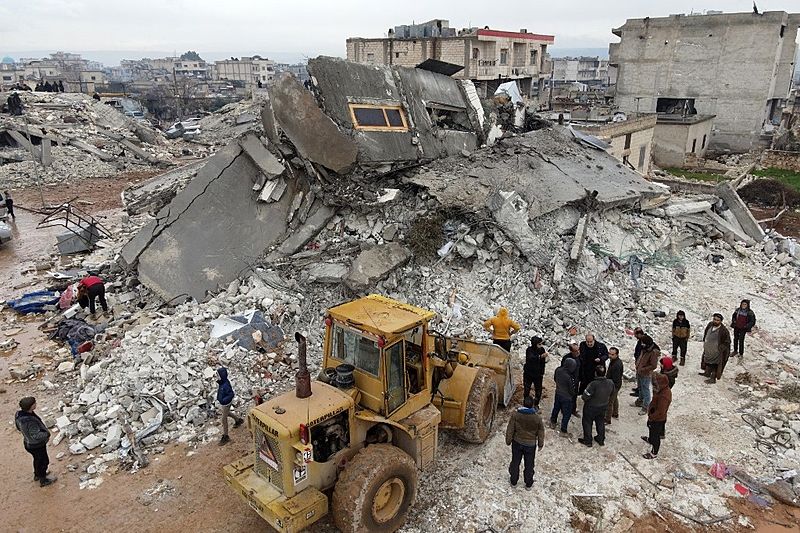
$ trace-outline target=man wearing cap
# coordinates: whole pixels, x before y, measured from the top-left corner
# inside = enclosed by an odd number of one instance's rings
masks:
[[[49,459],[46,448],[50,434],[40,417],[35,413],[36,401],[34,397],[25,397],[19,401],[20,410],[15,413],[15,427],[23,434],[25,450],[33,456],[34,481],[39,481],[41,487],[45,487],[56,481],[57,477],[47,478]]]
[[[669,388],[672,389],[674,385],[679,372],[678,367],[674,366],[674,359],[670,357],[663,357],[660,361],[661,368],[660,373],[666,375],[669,381]]]
[[[716,380],[721,378],[724,369],[730,355],[731,341],[730,333],[723,324],[723,316],[718,313],[714,313],[712,320],[706,327],[703,338],[703,354],[701,364],[701,368],[704,372],[699,374],[707,378],[705,382],[709,384],[715,384]]]

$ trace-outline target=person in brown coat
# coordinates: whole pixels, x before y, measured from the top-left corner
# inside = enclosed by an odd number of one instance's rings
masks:
[[[729,331],[723,324],[723,317],[720,313],[715,313],[710,323],[706,326],[703,338],[703,354],[701,362],[701,368],[703,371],[700,375],[708,378],[704,381],[709,384],[715,384],[716,380],[721,378],[724,369],[730,355],[731,339]]]
[[[644,335],[640,340],[643,347],[639,356],[636,360],[635,365],[637,378],[638,398],[633,405],[635,407],[641,407],[641,414],[646,414],[651,401],[651,377],[658,365],[660,357],[660,349],[649,335]]]
[[[669,387],[669,380],[666,375],[659,373],[654,373],[653,390],[654,394],[648,410],[648,418],[647,425],[649,429],[649,435],[640,437],[651,445],[651,450],[642,456],[646,459],[655,459],[658,455],[659,449],[667,418],[667,414],[672,398],[671,390]]]
[[[518,409],[512,413],[506,432],[506,444],[512,446],[512,458],[509,466],[510,484],[515,487],[519,479],[519,469],[520,463],[524,457],[523,477],[527,490],[531,489],[533,484],[535,456],[537,449],[541,450],[544,445],[544,426],[540,416],[533,407],[533,398],[527,395],[523,401],[524,407]]]

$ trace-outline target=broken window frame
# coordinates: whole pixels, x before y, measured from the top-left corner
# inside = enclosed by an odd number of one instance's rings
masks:
[[[408,125],[403,108],[398,105],[382,105],[353,103],[349,103],[349,110],[354,129],[368,131],[395,131],[408,132]],[[384,118],[384,125],[364,125],[360,124],[357,118],[355,109],[361,108],[376,110],[381,110]],[[386,111],[396,111],[399,115],[402,125],[393,125]]]

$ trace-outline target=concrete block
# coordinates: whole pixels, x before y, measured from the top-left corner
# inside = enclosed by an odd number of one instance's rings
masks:
[[[91,434],[81,439],[80,443],[88,450],[94,449],[103,443],[103,439],[95,434]]]
[[[337,263],[316,263],[309,266],[306,270],[309,277],[309,282],[326,283],[341,283],[348,274],[349,269],[346,265]]]
[[[711,202],[705,201],[699,201],[695,202],[684,202],[676,203],[663,207],[666,216],[673,217],[702,212],[712,207]]]
[[[78,442],[79,443],[74,443],[69,446],[69,450],[71,454],[76,455],[80,455],[84,453],[86,453],[86,448],[82,443]]]
[[[106,446],[116,447],[119,443],[121,439],[122,433],[122,427],[118,424],[112,424],[108,429],[104,442]]]
[[[61,363],[60,363],[57,368],[57,372],[62,373],[66,373],[74,371],[75,365],[75,363],[71,361],[65,361]]]
[[[159,411],[156,407],[152,407],[152,408],[145,412],[141,414],[140,419],[144,424],[148,423],[158,415]]]
[[[764,232],[736,191],[729,182],[722,182],[716,186],[716,193],[721,197],[737,219],[742,228],[747,235],[753,239],[760,242],[764,236]]]
[[[293,75],[286,73],[279,76],[269,92],[275,119],[303,157],[339,173],[347,172],[355,164],[358,153],[357,146],[348,136],[341,132],[334,122],[319,109],[313,95],[301,85]]]
[[[528,223],[528,203],[516,192],[497,191],[486,198],[486,206],[491,212],[494,219],[522,253],[531,263],[537,266],[544,266],[550,262],[550,254],[540,246],[537,238]]]
[[[60,431],[62,430],[71,424],[71,422],[69,418],[65,415],[61,416],[56,419],[56,425]]]
[[[253,135],[249,135],[238,142],[244,151],[269,180],[271,180],[282,174],[285,170],[284,166],[278,160],[264,145],[259,138]]]
[[[353,262],[350,272],[345,281],[346,285],[355,292],[366,291],[379,281],[385,278],[390,272],[406,263],[411,258],[412,254],[410,250],[397,243],[391,243],[374,247],[361,253]]]
[[[588,215],[584,215],[579,220],[576,230],[574,241],[570,253],[570,260],[574,262],[580,258],[584,245],[588,224]]]

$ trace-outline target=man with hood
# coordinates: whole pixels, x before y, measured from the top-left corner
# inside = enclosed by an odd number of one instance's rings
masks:
[[[568,437],[567,427],[572,414],[574,397],[576,386],[576,376],[575,371],[577,367],[577,359],[568,355],[562,359],[561,365],[555,370],[554,377],[556,388],[554,396],[554,404],[549,423],[549,427],[554,430],[557,426],[558,413],[560,412],[562,416],[560,432],[562,437]]]
[[[597,433],[594,439],[600,446],[604,446],[605,436],[605,415],[611,395],[614,389],[614,383],[607,378],[604,365],[596,365],[594,373],[595,379],[587,385],[582,394],[583,403],[583,417],[582,422],[583,438],[579,438],[578,442],[592,448],[592,424],[594,423]]]
[[[724,317],[719,313],[714,313],[712,320],[705,329],[703,339],[703,353],[701,363],[701,368],[704,372],[699,374],[707,378],[705,382],[709,384],[715,384],[716,380],[721,378],[724,369],[726,365],[730,354],[731,340],[729,332],[722,322]]]
[[[585,336],[585,341],[582,341],[579,346],[580,356],[580,370],[581,376],[579,393],[583,393],[586,387],[594,380],[595,376],[594,372],[597,365],[604,365],[608,357],[608,350],[605,344],[596,340],[594,334],[588,332]]]
[[[646,459],[655,459],[658,455],[661,441],[661,437],[664,433],[665,424],[667,419],[667,412],[672,399],[672,394],[668,384],[668,377],[660,373],[655,373],[652,386],[653,388],[653,397],[648,410],[648,417],[647,426],[649,429],[649,435],[640,437],[651,445],[651,450],[642,456]]]
[[[227,444],[230,440],[228,433],[228,417],[234,418],[234,428],[238,427],[243,423],[243,419],[235,414],[231,414],[231,404],[235,396],[232,386],[228,378],[228,373],[226,367],[221,367],[216,370],[218,387],[217,394],[217,400],[220,404],[222,408],[222,426],[223,434],[219,443],[220,446]]]
[[[20,409],[15,413],[15,426],[23,435],[25,450],[33,457],[34,481],[39,481],[41,487],[47,486],[56,481],[57,477],[47,478],[49,459],[46,447],[50,437],[50,433],[40,418],[34,411],[37,405],[34,397],[24,397],[19,402]]]
[[[680,349],[680,361],[679,363],[682,367],[685,363],[685,357],[687,349],[687,343],[690,336],[690,324],[686,318],[684,311],[680,310],[676,313],[676,317],[673,321],[672,326],[672,360],[675,361]]]
[[[609,348],[609,362],[606,375],[614,384],[614,390],[611,394],[605,416],[605,425],[611,425],[611,418],[619,418],[619,401],[618,397],[622,384],[624,367],[622,362],[619,358],[619,350],[616,346]]]
[[[535,390],[534,403],[534,407],[538,409],[542,394],[542,382],[548,355],[542,345],[543,341],[538,335],[531,338],[531,346],[526,349],[526,357],[523,369],[523,383],[524,387],[523,396],[526,397],[530,395],[531,385],[533,385]]]
[[[749,333],[756,322],[756,317],[750,306],[750,300],[743,299],[738,307],[732,315],[731,326],[734,332],[733,341],[733,350],[732,355],[738,355],[740,361],[744,354],[744,342],[746,334]]]
[[[512,458],[509,466],[510,484],[515,487],[519,479],[519,470],[520,462],[524,458],[523,477],[527,491],[531,489],[534,481],[534,466],[536,451],[542,449],[544,445],[544,427],[540,416],[533,406],[533,398],[525,396],[523,400],[524,407],[518,409],[512,413],[506,432],[506,444],[512,446]]]
[[[511,336],[520,330],[520,326],[515,322],[509,318],[507,308],[501,307],[496,316],[483,323],[483,327],[492,334],[493,342],[502,347],[507,351],[511,352]]]

